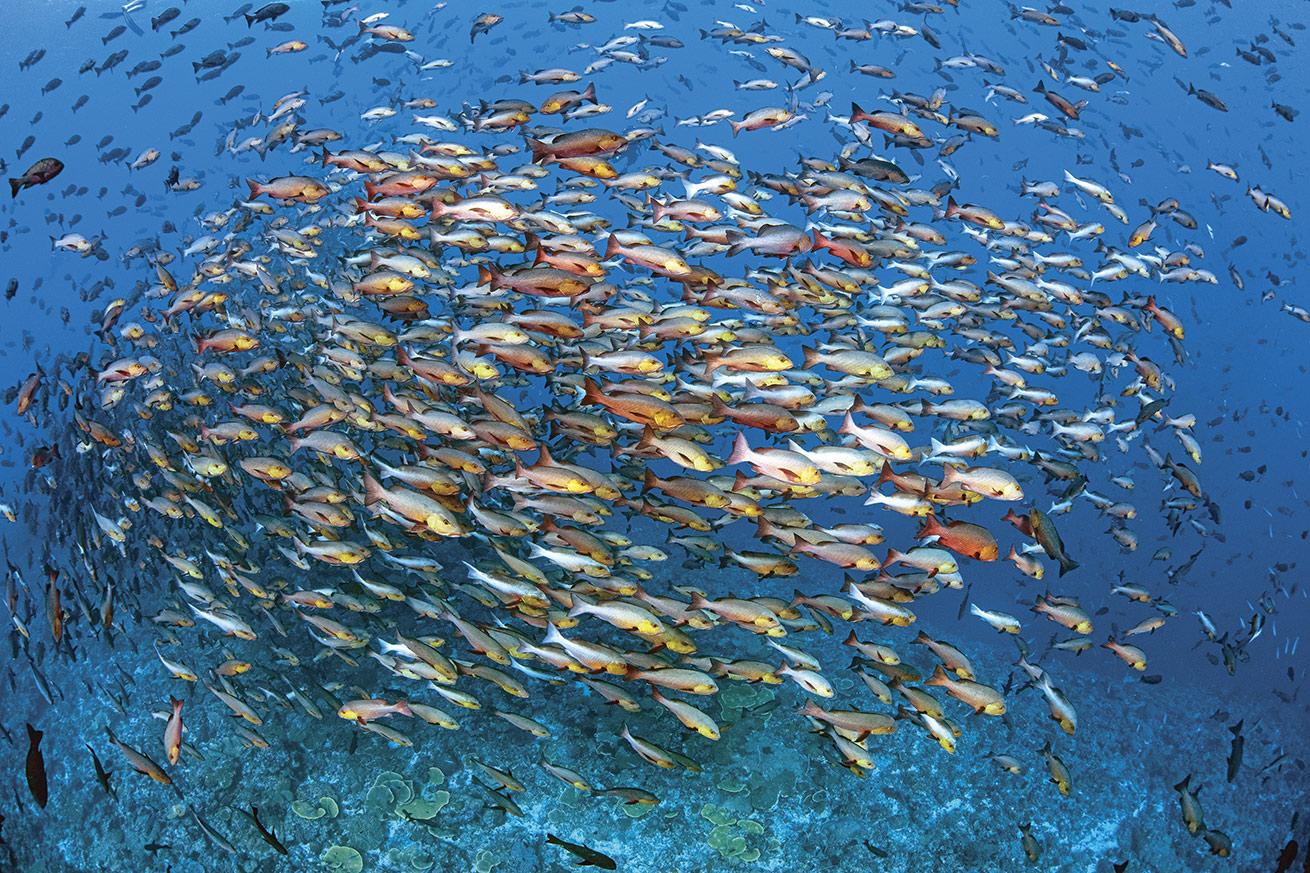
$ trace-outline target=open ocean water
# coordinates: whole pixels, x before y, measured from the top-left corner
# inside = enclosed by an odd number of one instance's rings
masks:
[[[14,0],[0,47],[0,163],[14,196],[0,199],[4,385],[0,481],[5,576],[0,869],[18,871],[674,871],[1310,871],[1305,559],[1310,299],[1302,292],[1307,9],[1300,1],[1010,7],[992,3],[478,2],[102,3]]]

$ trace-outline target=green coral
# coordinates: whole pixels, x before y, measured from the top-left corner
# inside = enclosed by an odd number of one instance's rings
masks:
[[[435,859],[419,846],[412,846],[404,848],[391,850],[386,854],[386,859],[391,868],[398,870],[410,870],[420,873],[429,869],[434,865]]]
[[[719,696],[721,705],[725,708],[749,710],[773,699],[774,691],[764,684],[756,684],[735,682],[727,685],[721,690]]]
[[[324,817],[325,811],[316,804],[302,800],[296,800],[290,805],[293,812],[302,818],[308,820],[314,820]]]
[[[407,803],[414,797],[413,785],[400,774],[392,771],[382,771],[375,780],[374,786],[384,786],[390,791],[394,798],[394,803],[398,807]]]
[[[740,819],[733,818],[723,809],[712,804],[706,804],[701,811],[701,816],[715,825],[707,839],[707,844],[726,860],[744,863],[753,863],[763,855],[760,845],[752,845],[752,837],[762,836],[764,832],[763,826],[754,820],[744,818]]]
[[[325,795],[320,797],[314,802],[297,799],[291,803],[291,810],[300,817],[307,820],[315,820],[323,818],[331,819],[336,817],[339,812],[339,806],[333,798]]]
[[[747,783],[741,778],[735,775],[727,775],[719,782],[718,787],[722,790],[731,794],[736,794],[746,791],[748,787]]]
[[[730,850],[731,843],[733,836],[731,825],[725,824],[720,824],[711,831],[707,841],[709,846],[717,851],[721,854],[728,855],[733,853]]]
[[[711,803],[707,803],[702,808],[700,813],[702,817],[717,826],[730,825],[734,820],[727,815],[725,811]]]
[[[763,684],[751,684],[740,682],[734,682],[723,686],[717,696],[723,719],[726,723],[732,723],[741,719],[744,713],[752,711],[762,711],[767,708],[771,710],[775,700],[775,692],[769,687]]]
[[[395,796],[387,786],[374,784],[369,790],[365,799],[365,808],[374,815],[385,816],[395,808]]]
[[[405,804],[397,807],[398,810],[411,818],[423,820],[431,819],[446,806],[450,799],[450,793],[445,790],[437,790],[431,798],[421,796],[415,797]]]
[[[426,781],[416,792],[414,783],[398,773],[391,771],[383,771],[376,777],[365,798],[365,808],[376,817],[403,816],[420,819],[427,819],[437,814],[450,800],[451,794],[443,789],[432,790],[434,786],[444,784],[445,773],[439,767],[429,767]]]
[[[364,866],[362,855],[356,850],[347,846],[332,846],[322,853],[320,860],[327,868],[335,873],[361,873]]]

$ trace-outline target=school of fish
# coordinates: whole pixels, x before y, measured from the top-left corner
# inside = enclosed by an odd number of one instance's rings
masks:
[[[1102,50],[1064,7],[1013,9],[1015,27],[1050,29],[1054,46],[1037,86],[982,53],[938,54],[945,82],[894,90],[895,65],[825,70],[790,45],[789,32],[828,29],[840,45],[939,39],[929,24],[952,3],[904,3],[901,20],[849,21],[799,14],[776,30],[745,3],[724,12],[749,21],[686,34],[668,16],[614,23],[613,9],[524,10],[589,42],[589,64],[527,69],[495,94],[454,101],[417,79],[361,113],[357,129],[315,126],[320,86],[287,92],[226,129],[222,152],[262,157],[222,207],[179,223],[187,234],[125,254],[140,281],[97,311],[92,348],[33,370],[12,395],[13,408],[47,436],[29,455],[29,484],[63,519],[59,540],[76,559],[5,574],[16,651],[47,639],[55,651],[127,634],[179,688],[169,701],[136,702],[106,736],[132,769],[166,786],[183,766],[189,713],[200,708],[231,712],[230,730],[251,748],[280,742],[269,721],[343,718],[370,741],[417,747],[490,714],[540,740],[546,773],[601,795],[600,776],[550,764],[551,729],[533,714],[541,699],[625,711],[621,742],[652,767],[692,770],[721,732],[708,703],[729,682],[790,686],[785,729],[817,734],[816,754],[859,777],[875,767],[889,734],[908,734],[945,754],[991,755],[1003,772],[1039,765],[1062,796],[1078,789],[1058,746],[1094,701],[1071,699],[1059,686],[1070,653],[1118,660],[1130,675],[1148,671],[1152,632],[1190,610],[1152,587],[1090,572],[1060,534],[1074,526],[1104,530],[1105,555],[1136,549],[1139,511],[1205,539],[1221,521],[1202,480],[1197,415],[1170,402],[1187,373],[1186,323],[1169,305],[1219,282],[1184,194],[1147,203],[1123,177],[1100,177],[1073,156],[1096,145],[1078,125],[1135,71]],[[757,78],[736,82],[742,105],[686,116],[603,80],[606,67],[653,70],[695,38],[747,63]],[[957,150],[998,149],[1013,125],[1038,125],[1069,146],[1068,168],[1055,178],[968,179],[951,164]],[[335,51],[393,55],[423,72],[443,66],[420,53],[405,10],[367,15],[324,0],[323,18],[351,35]],[[939,602],[1017,642],[1014,672],[979,672],[944,624],[916,616]],[[1042,697],[1054,726],[1017,724],[1016,759],[970,737],[1022,690]],[[794,125],[826,126],[834,142],[823,154],[770,154],[768,138]],[[1113,10],[1112,23],[1187,59],[1185,45],[1155,14]],[[496,803],[512,812],[519,784],[488,746],[478,764]],[[1176,786],[1188,830],[1226,857],[1232,841],[1204,823],[1187,780]],[[9,181],[16,201],[34,195],[66,168],[51,156]],[[451,5],[463,38],[488,40],[504,18]],[[1202,644],[1235,671],[1242,648],[1200,614]],[[52,243],[68,255],[103,259],[105,239],[71,232]],[[1114,626],[1079,603],[1091,588],[1122,596]],[[286,3],[235,12],[237,28],[276,27]],[[1255,220],[1292,215],[1283,199],[1251,183]],[[952,76],[985,81],[985,105],[956,102]],[[971,584],[987,562],[1007,565],[1013,588]],[[581,862],[613,868],[613,858],[550,836]],[[645,737],[652,723],[686,728],[676,748]],[[636,787],[607,789],[628,804],[658,804],[656,794]],[[44,806],[44,763],[28,758],[29,784]],[[826,637],[845,641],[847,661],[815,654]],[[1024,196],[1024,210],[997,207],[996,185]],[[166,184],[173,193],[201,185],[175,165]],[[161,141],[131,161],[135,173],[161,158]],[[267,48],[270,55],[305,51],[304,35]],[[858,695],[836,692],[834,676],[857,676]],[[1042,849],[1022,824],[1022,850],[1035,862]],[[1236,171],[1216,155],[1207,168],[1238,183]],[[821,88],[844,73],[848,102]],[[1225,112],[1221,98],[1188,85],[1188,93]],[[253,810],[249,817],[273,848],[286,852]],[[194,71],[227,69],[222,50]]]

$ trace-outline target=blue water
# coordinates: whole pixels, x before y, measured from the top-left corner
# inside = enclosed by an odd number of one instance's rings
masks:
[[[1101,2],[1059,12],[1058,27],[1013,18],[1001,4],[966,3],[928,14],[887,5],[582,3],[594,24],[551,23],[573,4],[294,4],[273,28],[234,16],[236,5],[191,1],[155,33],[149,21],[168,7],[150,0],[126,22],[115,4],[93,4],[69,27],[77,3],[13,3],[0,56],[0,154],[10,178],[47,155],[66,165],[55,180],[1,201],[0,283],[17,282],[3,308],[5,385],[17,388],[40,366],[49,374],[30,416],[5,405],[0,485],[18,520],[0,523],[26,638],[10,623],[3,716],[5,758],[0,863],[20,871],[357,869],[372,870],[563,870],[575,859],[545,842],[547,832],[596,848],[630,871],[1097,870],[1272,870],[1290,839],[1302,846],[1290,870],[1308,863],[1304,629],[1310,616],[1301,570],[1307,558],[1305,324],[1284,309],[1310,306],[1298,287],[1304,195],[1305,6],[1291,3],[1177,4],[1155,10],[1188,49],[1185,59],[1154,38],[1150,21],[1117,22]],[[268,133],[275,100],[301,91],[298,131],[327,127],[343,134],[329,149],[370,147],[416,131],[486,149],[521,137],[417,128],[414,115],[457,116],[499,98],[531,100],[591,82],[611,111],[564,127],[658,128],[660,142],[729,148],[744,170],[794,174],[800,158],[832,159],[853,137],[844,122],[853,101],[868,110],[895,108],[881,96],[945,88],[945,107],[975,109],[999,126],[999,138],[974,137],[939,163],[939,149],[888,148],[875,130],[873,153],[895,160],[922,190],[958,175],[954,199],[1031,223],[1035,198],[1020,196],[1020,180],[1062,181],[1065,171],[1106,184],[1130,218],[1127,226],[1067,186],[1057,202],[1081,221],[1102,221],[1114,246],[1168,197],[1196,219],[1191,230],[1163,215],[1145,251],[1186,247],[1217,283],[1166,283],[1139,277],[1091,285],[1116,300],[1150,293],[1184,322],[1183,360],[1176,362],[1158,327],[1129,337],[1169,375],[1167,416],[1193,414],[1203,462],[1192,465],[1215,512],[1200,507],[1172,530],[1161,504],[1182,494],[1135,443],[1089,467],[1092,489],[1136,504],[1131,552],[1106,534],[1111,522],[1083,497],[1056,520],[1077,572],[1033,582],[1005,562],[962,565],[972,603],[1021,617],[1028,646],[1079,711],[1077,735],[1063,735],[1016,666],[1016,643],[964,614],[957,590],[915,601],[916,627],[889,637],[925,676],[936,661],[909,641],[917,628],[965,650],[985,682],[1014,682],[1005,720],[949,711],[964,732],[951,756],[910,723],[869,743],[877,768],[860,779],[843,770],[797,712],[808,696],[797,687],[730,684],[706,707],[724,730],[716,743],[689,734],[650,702],[635,716],[567,687],[526,679],[533,697],[520,702],[478,682],[483,711],[458,710],[459,731],[405,723],[413,748],[392,745],[337,718],[305,679],[325,718],[306,718],[277,674],[310,677],[345,701],[354,687],[397,693],[361,652],[358,671],[295,637],[304,670],[281,666],[267,644],[249,648],[206,629],[160,629],[148,618],[178,599],[173,574],[140,536],[165,525],[143,512],[124,559],[84,509],[121,514],[131,484],[111,452],[85,442],[66,397],[82,379],[66,363],[86,352],[96,368],[118,356],[95,335],[108,302],[129,300],[119,326],[139,318],[156,273],[134,247],[173,253],[172,274],[185,283],[200,259],[181,252],[212,229],[204,221],[247,197],[246,178],[322,174],[315,149],[234,149]],[[802,560],[800,576],[773,580],[714,563],[686,565],[661,524],[638,518],[624,534],[670,551],[645,588],[697,585],[718,596],[838,592],[841,570]],[[206,669],[233,655],[258,661],[242,692],[263,710],[265,749],[244,745],[227,710],[200,686],[169,678],[151,644],[168,633],[182,641],[169,656]],[[827,75],[794,95],[804,119],[779,131],[678,124],[714,111],[794,105],[785,87],[803,76],[764,53],[781,44]],[[187,750],[171,772],[177,791],[140,777],[105,739],[105,726],[156,760],[170,695],[185,700]],[[1046,591],[1073,596],[1096,618],[1095,648],[1079,655],[1046,649],[1056,627],[1027,610]],[[1143,586],[1176,611],[1157,632],[1131,639],[1149,654],[1148,683],[1098,644],[1157,612],[1109,591],[1120,582]],[[842,621],[833,631],[786,638],[823,662],[843,705],[882,711],[849,669]],[[823,524],[872,520],[886,526],[889,545],[910,545],[915,526],[849,497],[802,507]],[[520,72],[593,65],[607,40],[632,35],[643,63],[614,60],[570,85],[520,84]],[[604,786],[639,786],[661,802],[637,808],[568,788],[536,766],[543,756]],[[1175,784],[1192,773],[1208,827],[1232,839],[1231,857],[1218,857],[1185,828]],[[413,33],[412,56],[368,49],[355,21],[377,10]],[[522,816],[505,816],[478,787],[475,757],[516,775]],[[24,780],[25,722],[40,727],[51,800],[38,809]],[[701,773],[647,766],[618,735],[622,727],[695,759]],[[935,34],[847,39],[797,16],[842,20],[847,29],[880,17]],[[43,563],[60,568],[68,626],[60,647],[51,640]],[[1072,409],[1091,408],[1098,386],[1075,370],[1044,382]],[[928,374],[953,380],[959,398],[986,394],[975,368],[938,356]],[[308,573],[266,560],[265,571],[303,589],[343,576],[318,564]],[[96,611],[107,579],[115,583],[118,631],[101,633],[73,589]],[[1064,486],[1023,467],[1027,506],[1057,504]],[[763,642],[738,631],[716,654],[777,662]],[[1073,774],[1069,798],[1051,784],[1039,749],[1049,741]],[[1038,81],[1088,105],[1069,123],[1032,89]],[[980,259],[960,276],[982,284],[988,253],[955,228],[946,245]],[[493,707],[533,716],[554,734],[540,741],[493,716]],[[279,856],[234,809],[254,806],[291,853]],[[783,38],[780,42],[727,44],[706,33],[724,24]],[[619,171],[678,166],[646,148],[614,159]],[[1111,61],[1123,71],[1094,94],[1050,77],[1106,73]],[[527,410],[553,400],[533,382],[501,392]],[[1013,120],[1034,111],[1080,130],[1076,139]],[[1291,208],[1290,221],[1254,206],[1248,185],[1277,196]],[[173,449],[148,421],[118,414],[116,426]],[[761,547],[741,521],[715,534],[735,549]],[[1004,75],[940,63],[970,53],[1000,63]],[[1200,611],[1233,648],[1231,672],[1197,618]],[[112,772],[113,800],[96,785],[87,742]],[[628,210],[603,194],[590,208],[621,228]],[[192,65],[221,50],[231,63],[202,82]],[[258,285],[232,285],[229,307],[259,306]],[[1231,726],[1243,722],[1243,763],[1230,781]],[[51,249],[68,232],[94,241],[91,255]],[[1009,544],[999,502],[975,516]],[[1145,439],[1181,460],[1185,450],[1165,427]],[[776,195],[765,209],[799,225],[807,215]],[[1093,244],[1060,240],[1044,251],[1075,251],[1099,267]],[[470,25],[484,11],[505,19],[470,42]],[[741,276],[751,255],[701,261]],[[892,80],[851,73],[851,62],[892,68]],[[1019,827],[1030,823],[1041,857],[1025,859]],[[1179,83],[1214,92],[1228,111],[1207,107]],[[193,809],[233,846],[231,855],[198,828]],[[432,550],[450,568],[467,555],[447,542]],[[1024,93],[1026,106],[987,93],[998,82]],[[55,444],[63,457],[33,470],[33,453]],[[128,53],[112,70],[77,72],[121,50]],[[1022,774],[1002,772],[990,753],[1020,758]],[[163,155],[143,170],[128,165],[149,147]],[[1237,183],[1205,168],[1209,160],[1236,168]],[[776,90],[737,90],[749,79],[773,79]],[[380,122],[360,117],[379,105],[398,109]],[[1081,39],[1089,48],[1061,50],[1057,33]],[[931,121],[923,127],[940,140],[959,131]],[[169,190],[170,167],[196,188]],[[1108,483],[1123,474],[1137,483],[1130,493]],[[405,109],[402,102],[425,96],[435,108]],[[778,339],[799,362],[800,337]],[[299,38],[303,52],[266,53]],[[278,208],[298,228],[315,219]],[[928,206],[911,215],[939,227]],[[605,469],[607,451],[582,456]],[[675,178],[659,193],[682,195]]]

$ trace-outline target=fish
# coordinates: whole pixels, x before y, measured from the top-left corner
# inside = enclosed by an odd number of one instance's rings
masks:
[[[1233,736],[1227,761],[1226,779],[1230,783],[1234,781],[1240,771],[1245,743],[1245,738],[1242,731],[1244,721],[1240,720],[1228,728]]]
[[[1068,768],[1060,757],[1055,754],[1049,741],[1047,741],[1039,753],[1045,758],[1051,783],[1055,784],[1061,796],[1069,796],[1072,788],[1072,778]]]
[[[193,819],[207,838],[222,850],[229,855],[236,856],[240,854],[234,845],[207,822],[193,806],[189,810]]]
[[[1191,783],[1192,775],[1188,774],[1183,780],[1173,786],[1179,797],[1179,803],[1184,824],[1189,833],[1196,835],[1204,830],[1203,812],[1199,799],[1200,787],[1192,788]]]
[[[488,12],[479,14],[474,20],[470,30],[470,43],[475,42],[477,36],[482,34],[489,33],[491,29],[504,21],[503,16],[493,13]]]
[[[37,161],[28,168],[21,176],[9,178],[12,198],[16,198],[21,190],[50,182],[63,171],[64,165],[61,160],[51,157],[46,157]]]
[[[260,820],[258,808],[252,805],[249,812],[236,807],[236,811],[247,817],[255,826],[261,838],[273,848],[279,855],[289,855],[289,850],[278,838],[273,830],[265,826]]]
[[[183,702],[175,698],[170,698],[171,711],[165,729],[163,742],[167,761],[172,765],[176,765],[180,757],[184,727],[181,715]]]
[[[1021,837],[1021,845],[1025,855],[1030,863],[1035,863],[1039,861],[1041,854],[1041,847],[1031,832],[1031,823],[1024,823],[1019,825]]]
[[[552,834],[547,834],[546,841],[548,845],[558,846],[576,857],[575,866],[588,866],[608,870],[617,870],[617,862],[611,857],[587,846],[567,841]]]
[[[1047,515],[1034,506],[1029,512],[1027,523],[1033,537],[1051,559],[1058,562],[1060,569],[1060,577],[1077,568],[1080,565],[1065,552],[1063,542],[1054,524]]]
[[[1290,839],[1280,852],[1274,869],[1274,873],[1286,873],[1290,870],[1298,855],[1299,851],[1299,845],[1296,839]]]
[[[286,3],[280,2],[273,2],[261,6],[252,13],[245,13],[243,16],[249,28],[255,23],[270,23],[275,21],[290,10],[290,6]]]
[[[172,785],[172,780],[160,766],[147,756],[124,743],[117,738],[112,729],[106,726],[106,734],[110,743],[118,748],[127,759],[130,765],[138,772],[161,784]]]
[[[116,789],[112,786],[111,779],[113,771],[105,769],[94,749],[89,744],[85,747],[91,755],[96,779],[102,790],[113,799],[117,799]]]
[[[48,780],[44,756],[39,746],[45,734],[28,723],[26,727],[28,739],[28,747],[25,770],[28,787],[38,806],[44,810],[49,800]]]

